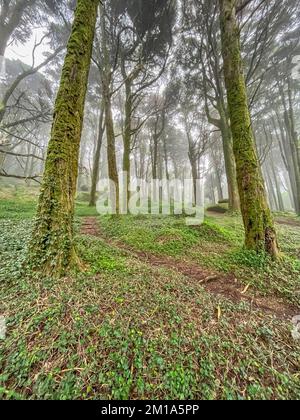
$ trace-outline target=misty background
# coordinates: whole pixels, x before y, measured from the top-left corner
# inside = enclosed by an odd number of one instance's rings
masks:
[[[222,71],[221,45],[217,2],[201,0],[171,1],[168,13],[154,25],[147,25],[147,19],[133,30],[132,25],[134,13],[118,10],[120,1],[115,0],[107,11],[106,22],[110,30],[108,38],[111,93],[117,167],[119,171],[129,169],[131,176],[144,179],[200,179],[204,180],[206,204],[211,205],[230,200],[230,177],[232,176],[226,143],[230,128],[227,115],[226,96]],[[50,134],[54,102],[59,83],[74,7],[74,1],[0,1],[0,32],[4,33],[16,14],[17,7],[24,3],[15,26],[7,37],[1,36],[0,92],[0,186],[23,184],[38,191]],[[257,150],[272,210],[300,212],[299,129],[300,97],[299,93],[300,77],[300,47],[299,0],[267,1],[253,0],[248,7],[239,13],[246,77]],[[103,58],[100,24],[97,25],[93,58],[86,104],[85,119],[81,148],[78,188],[79,197],[88,198],[99,178],[108,176],[108,166],[106,134],[104,127],[102,98]],[[129,166],[125,161],[124,154],[129,156]]]

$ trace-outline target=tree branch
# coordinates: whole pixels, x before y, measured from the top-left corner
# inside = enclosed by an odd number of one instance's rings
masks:
[[[40,181],[38,179],[42,177],[39,175],[32,176],[28,177],[15,175],[11,174],[7,174],[3,169],[1,172],[0,170],[0,177],[4,177],[9,178],[19,179],[27,181],[28,180],[32,180],[40,184]]]
[[[30,157],[43,161],[45,160],[43,158],[38,156],[34,154],[27,154],[15,153],[3,150],[0,149],[0,153],[7,155],[19,157],[30,158]]]

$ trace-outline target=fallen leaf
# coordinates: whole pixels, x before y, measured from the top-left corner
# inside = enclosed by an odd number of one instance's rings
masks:
[[[250,282],[241,293],[242,294],[246,294],[246,293],[248,290],[250,286]]]
[[[221,309],[220,304],[217,309],[217,315],[218,321],[220,321],[222,314],[222,313]]]

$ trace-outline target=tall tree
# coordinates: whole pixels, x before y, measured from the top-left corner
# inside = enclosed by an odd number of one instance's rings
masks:
[[[119,196],[120,188],[117,163],[116,150],[116,140],[113,117],[112,106],[112,79],[113,73],[111,59],[108,47],[107,24],[106,20],[107,16],[107,9],[104,3],[101,7],[101,43],[103,58],[103,66],[101,67],[102,75],[102,90],[105,114],[105,123],[107,143],[107,155],[109,178],[113,183],[114,187],[111,186],[110,194],[112,203],[115,203],[115,210],[116,214],[119,214],[120,210]]]
[[[73,231],[74,205],[77,179],[78,175],[78,163],[85,101],[92,50],[99,0],[78,0],[70,38],[68,43],[66,56],[61,78],[60,88],[56,99],[52,130],[49,145],[35,226],[33,232],[29,252],[33,266],[45,275],[61,276],[71,267],[79,263],[73,243]]]
[[[97,184],[99,180],[101,150],[103,141],[104,131],[105,131],[104,126],[104,104],[102,100],[99,118],[98,127],[98,133],[95,151],[93,166],[92,172],[91,187],[90,198],[89,207],[96,207],[97,195]]]
[[[14,33],[21,25],[21,23],[23,27],[26,21],[28,21],[28,10],[37,3],[37,0],[23,0],[13,1],[1,0],[0,5],[1,5],[0,12],[0,56],[4,56],[8,44],[10,39]],[[24,32],[28,32],[28,25],[26,31]],[[27,14],[27,19],[25,17]]]
[[[123,16],[119,23],[120,29],[118,38],[119,42],[120,69],[125,89],[125,98],[123,132],[123,144],[124,148],[123,159],[123,171],[128,174],[127,181],[127,198],[129,201],[130,195],[129,187],[131,171],[131,159],[132,145],[134,136],[141,128],[145,120],[136,124],[134,115],[139,105],[146,90],[156,83],[165,71],[170,48],[172,40],[172,28],[175,21],[176,13],[175,0],[154,0],[151,2],[142,2],[139,0],[117,0],[114,4],[114,14]]]
[[[222,38],[222,51],[224,62],[225,81],[228,97],[229,111],[233,136],[234,151],[237,168],[237,175],[241,205],[246,237],[246,245],[248,249],[259,251],[264,250],[276,259],[279,253],[277,239],[271,212],[268,206],[265,187],[255,145],[248,102],[240,43],[240,30],[236,15],[236,0],[219,0]]]
[[[186,69],[188,79],[198,87],[199,95],[203,95],[205,103],[205,110],[208,121],[221,132],[229,202],[229,209],[234,212],[240,209],[238,189],[236,178],[236,170],[233,149],[232,135],[229,122],[228,109],[225,92],[224,81],[224,77],[220,71],[221,63],[220,33],[218,19],[218,0],[213,0],[209,2],[205,0],[190,0],[183,3],[183,17],[185,30],[182,37],[182,45],[179,51],[179,59],[183,60],[183,64]],[[190,72],[193,67],[193,73]]]
[[[64,14],[68,8],[68,5],[73,1],[65,0],[0,0],[0,56],[5,56],[6,49],[12,42],[17,41],[24,42],[30,38],[34,25],[38,24],[42,26],[49,18],[49,13],[59,15],[64,18]]]

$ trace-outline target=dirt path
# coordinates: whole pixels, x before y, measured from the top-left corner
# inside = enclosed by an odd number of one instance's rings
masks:
[[[81,228],[81,234],[93,236],[100,238],[110,245],[120,250],[125,254],[153,267],[160,268],[166,268],[178,272],[192,280],[203,285],[206,290],[213,294],[225,297],[235,303],[248,302],[254,310],[260,310],[272,314],[281,319],[290,319],[294,316],[299,314],[300,309],[283,301],[275,296],[264,297],[254,292],[249,288],[248,289],[235,278],[234,274],[228,274],[224,275],[210,271],[190,262],[180,260],[166,256],[159,256],[149,253],[137,250],[122,242],[109,238],[102,233],[96,217],[86,217]]]

